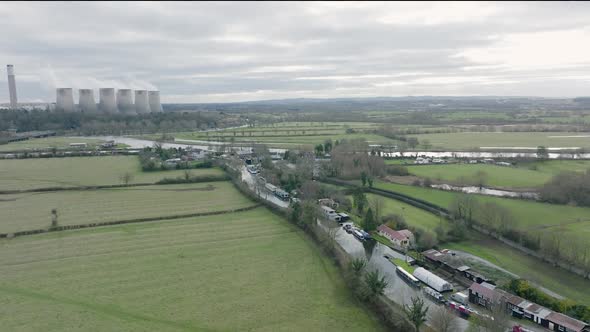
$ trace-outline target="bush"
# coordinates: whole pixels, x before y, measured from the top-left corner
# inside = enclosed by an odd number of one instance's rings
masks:
[[[521,233],[518,231],[514,229],[509,229],[502,230],[501,235],[504,237],[514,242],[519,243],[521,242]]]
[[[387,167],[386,172],[388,175],[401,176],[407,176],[410,174],[407,168],[407,167],[400,165],[389,165],[391,166]]]
[[[386,224],[388,227],[396,230],[405,229],[408,227],[407,223],[404,218],[404,217],[398,214],[388,214],[382,218],[382,222]]]
[[[534,239],[531,235],[523,234],[521,236],[522,245],[527,248],[532,250],[537,251],[541,248],[540,241],[540,237],[538,236]]]
[[[543,187],[540,192],[541,199],[552,203],[561,204],[571,204],[583,206],[590,206],[590,171],[585,173],[569,172],[563,172],[556,175],[547,183]]]

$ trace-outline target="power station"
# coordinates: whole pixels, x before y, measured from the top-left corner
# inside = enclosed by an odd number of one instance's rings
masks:
[[[135,107],[133,101],[133,97],[132,90],[130,89],[119,89],[117,92],[117,104],[119,111],[119,112],[127,114],[136,114],[135,109]]]
[[[155,113],[163,111],[160,101],[160,96],[159,91],[120,89],[116,91],[114,88],[99,88],[99,102],[97,106],[93,89],[79,89],[79,103],[75,106],[72,88],[56,88],[56,105],[55,110],[58,112],[76,112],[106,114],[130,114],[128,115]]]
[[[150,113],[150,110],[148,102],[148,94],[147,90],[136,90],[135,93],[135,106],[137,114],[141,114]]]
[[[97,106],[95,97],[95,93],[93,89],[78,89],[78,105],[74,103],[73,88],[56,88],[56,96],[55,111],[71,113],[75,112],[105,114],[142,114],[163,112],[160,100],[160,91],[155,91],[139,90],[107,88],[99,88],[99,102]],[[12,64],[8,64],[7,69],[10,104],[9,108],[14,110],[18,108],[17,94],[14,67]]]
[[[160,101],[160,95],[159,91],[149,91],[148,94],[150,109],[152,113],[164,112],[163,111]]]
[[[99,91],[99,106],[98,108],[100,112],[109,114],[113,114],[118,112],[116,100],[115,95],[115,88],[100,88]]]
[[[73,94],[72,88],[56,88],[56,111],[69,113],[71,112],[75,112],[76,110],[74,103]]]
[[[94,91],[91,89],[79,89],[79,107],[81,112],[88,113],[96,113],[97,111],[97,106],[94,97]]]

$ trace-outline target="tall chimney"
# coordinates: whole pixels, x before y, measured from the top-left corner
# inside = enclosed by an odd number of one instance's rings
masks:
[[[13,65],[8,64],[10,65],[7,65],[8,83],[9,87],[10,105],[11,110],[12,109],[16,109],[18,105],[17,96],[16,84],[15,79],[14,69]]]

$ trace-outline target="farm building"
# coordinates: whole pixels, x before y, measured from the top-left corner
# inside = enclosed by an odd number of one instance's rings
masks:
[[[469,301],[483,306],[489,308],[495,305],[504,305],[506,311],[511,313],[515,317],[529,320],[553,331],[564,332],[590,332],[590,325],[568,316],[553,311],[549,309],[497,288],[493,285],[484,282],[480,284],[474,282],[469,289]]]
[[[485,282],[492,283],[491,280],[476,271],[472,270],[469,266],[463,265],[456,261],[449,252],[448,250],[444,250],[440,251],[434,249],[430,249],[422,252],[423,257],[429,262],[435,266],[439,266],[444,268],[444,269],[453,273],[457,273],[472,281],[479,283]]]
[[[500,298],[503,296],[508,297],[508,293],[505,292],[496,288],[496,286],[486,282],[478,283],[474,282],[469,288],[469,301],[473,303],[478,304],[487,308],[490,308],[500,301]]]
[[[454,287],[448,282],[431,272],[421,267],[419,267],[414,271],[413,275],[418,279],[430,287],[439,292],[452,291]]]
[[[546,319],[548,323],[547,329],[548,328],[554,331],[579,332],[590,332],[590,325],[583,322],[557,312],[553,312],[547,316]]]
[[[411,247],[414,242],[414,236],[408,229],[397,231],[393,230],[385,225],[382,225],[377,228],[378,234],[390,240],[394,245],[398,247],[405,248]]]

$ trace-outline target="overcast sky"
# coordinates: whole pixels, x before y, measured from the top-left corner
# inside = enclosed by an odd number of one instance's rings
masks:
[[[5,62],[0,80],[0,103],[8,100],[5,64],[15,64],[19,101],[55,101],[55,87],[89,88],[110,87],[160,90],[162,102],[225,102],[266,99],[427,95],[520,95],[553,97],[590,95],[590,3],[577,2],[531,3],[365,3],[266,3],[230,2],[190,3],[155,2],[143,3],[20,3],[0,2],[0,58]]]

